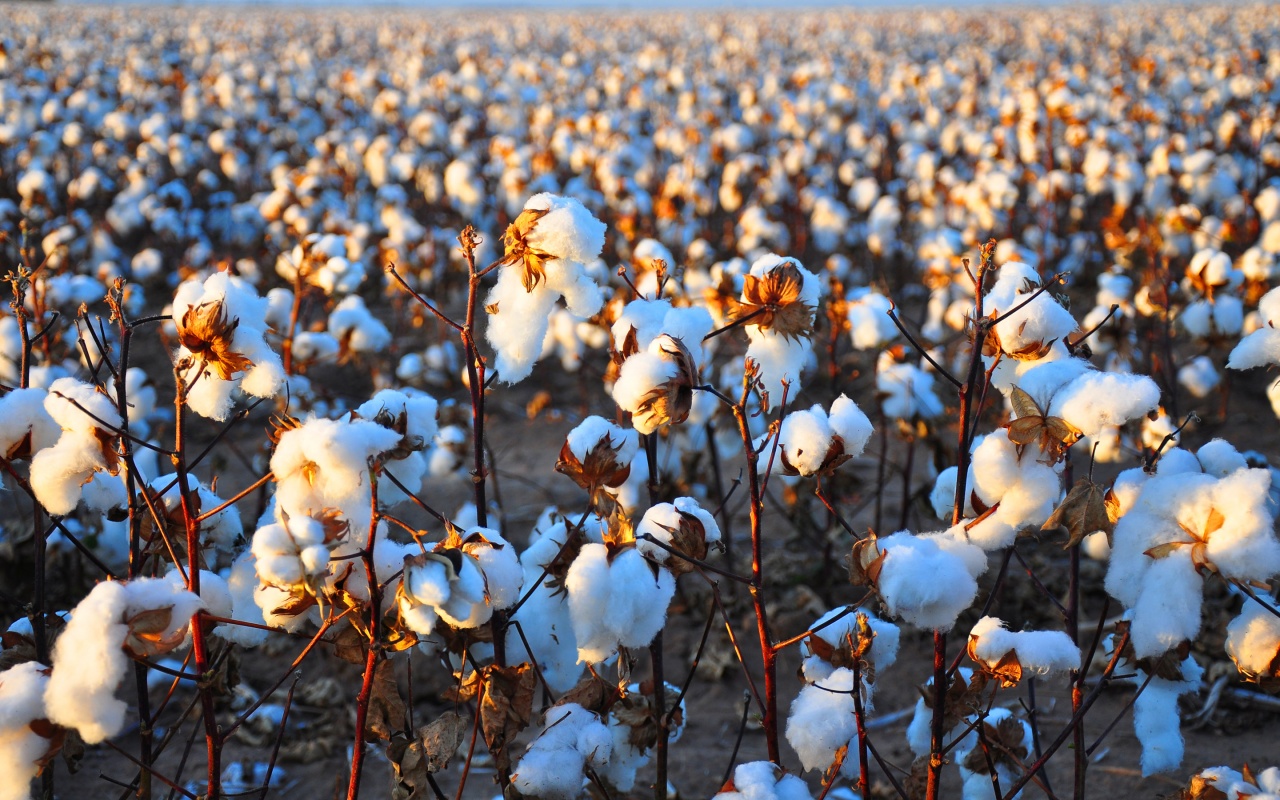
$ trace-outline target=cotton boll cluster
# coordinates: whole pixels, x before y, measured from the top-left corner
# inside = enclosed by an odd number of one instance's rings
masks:
[[[78,731],[86,743],[95,744],[118,734],[124,726],[127,704],[113,696],[130,663],[125,648],[142,657],[161,654],[181,644],[192,615],[204,605],[201,599],[164,579],[139,579],[129,583],[107,582],[98,584],[75,608],[54,649],[52,671],[43,695],[49,721]]]
[[[508,229],[504,239],[506,251],[496,284],[484,302],[490,314],[485,336],[497,352],[496,369],[504,381],[514,384],[527,377],[540,353],[552,311],[558,299],[563,297],[570,312],[582,318],[593,316],[604,303],[599,288],[587,274],[585,264],[596,259],[604,245],[605,227],[577,200],[544,193],[529,198],[521,215]]]
[[[60,378],[52,383],[43,401],[45,411],[61,429],[61,434],[53,445],[42,449],[32,456],[30,481],[39,501],[50,514],[61,515],[72,513],[82,495],[95,510],[104,510],[125,505],[126,499],[123,484],[115,480],[98,484],[100,491],[86,492],[84,487],[99,473],[118,475],[121,465],[115,448],[123,422],[110,399],[89,385],[70,378]],[[42,419],[30,411],[27,415],[34,440],[36,426],[40,427],[42,438],[47,438],[48,430]],[[33,395],[24,394],[25,406]]]
[[[778,435],[779,449],[775,469],[783,474],[808,476],[829,474],[849,460],[861,454],[873,432],[870,420],[854,402],[842,394],[833,402],[829,413],[819,404],[806,411],[795,411],[785,416]],[[768,467],[767,460],[760,463],[762,471]]]
[[[568,571],[564,584],[568,595],[568,607],[577,644],[579,661],[589,663],[601,662],[616,653],[619,646],[635,648],[648,646],[666,622],[667,608],[675,592],[675,579],[670,571],[651,562],[635,547],[626,547],[619,552],[611,552],[607,544],[588,543],[583,545]]]
[[[1230,581],[1265,581],[1280,572],[1280,544],[1273,530],[1274,518],[1266,503],[1272,478],[1267,470],[1240,468],[1220,477],[1202,472],[1200,462],[1188,454],[1189,459],[1172,459],[1169,464],[1188,463],[1179,471],[1158,472],[1142,481],[1134,499],[1116,525],[1106,584],[1107,591],[1132,611],[1132,643],[1138,658],[1158,656],[1199,635],[1204,574],[1215,572]]]
[[[512,783],[523,795],[551,800],[571,800],[582,794],[586,768],[603,768],[608,764],[612,750],[613,735],[598,716],[575,703],[552,706],[546,713],[542,732],[532,742],[512,773]]]
[[[251,549],[258,578],[265,584],[288,590],[304,585],[325,573],[329,565],[331,547],[336,539],[345,534],[345,529],[310,516],[297,515],[283,522],[269,524],[259,528],[254,534]]]
[[[805,782],[796,776],[785,773],[775,763],[764,761],[758,761],[738,765],[735,769],[731,781],[714,796],[712,800],[812,800],[812,796]]]
[[[651,759],[653,748],[642,743],[655,739],[657,725],[651,697],[643,694],[638,684],[630,684],[621,698],[611,707],[606,721],[612,736],[612,747],[608,761],[599,776],[620,792],[629,792],[635,787],[637,771],[644,768]],[[687,710],[683,699],[676,706],[675,699],[680,696],[680,688],[668,683],[664,685],[664,707],[670,716],[668,738],[669,745],[678,742],[683,732],[687,719]]]
[[[901,335],[889,316],[893,303],[885,296],[875,291],[854,289],[847,297],[848,305],[847,316],[853,348],[860,350],[875,350],[880,349],[896,340]]]
[[[276,259],[275,270],[280,277],[292,283],[302,280],[321,289],[328,295],[347,295],[356,290],[366,277],[364,266],[360,261],[349,258],[351,248],[345,237],[334,234],[313,233],[308,235],[287,254],[283,253]]]
[[[976,578],[986,570],[986,556],[982,550],[947,533],[918,535],[903,531],[871,542],[860,557],[863,571],[875,563],[877,571],[872,581],[890,613],[919,628],[947,631],[953,626],[959,614],[971,604],[977,592]]]
[[[275,497],[278,510],[289,517],[318,515],[331,508],[355,530],[367,530],[371,509],[371,487],[369,473],[369,460],[398,447],[403,437],[400,433],[371,420],[355,418],[312,419],[282,432],[270,463],[277,486]]]
[[[1012,786],[1020,776],[1018,753],[1033,754],[1033,737],[1030,725],[1026,721],[1016,718],[1007,708],[994,708],[986,714],[983,723],[988,741],[993,740],[985,752],[977,735],[970,732],[956,749],[955,756],[963,783],[962,797],[966,800],[995,800],[995,791],[992,781],[990,758],[1002,787]],[[1021,796],[1019,792],[1008,797],[1013,800]]]
[[[985,298],[984,311],[999,320],[991,331],[1001,353],[1016,358],[1036,353],[1056,342],[1063,342],[1068,335],[1077,330],[1076,319],[1047,291],[1041,291],[1042,281],[1035,269],[1023,263],[1012,261],[1001,265],[996,281]]]
[[[1079,669],[1081,662],[1080,650],[1066,633],[1055,631],[1009,631],[1001,619],[985,615],[970,631],[968,650],[971,657],[989,669],[995,669],[1012,662],[1018,664],[1019,676],[1026,671],[1042,676],[1051,673]]]
[[[488,621],[495,610],[511,606],[519,599],[523,576],[520,564],[513,548],[495,530],[474,527],[439,544],[431,551],[415,553],[404,558],[404,575],[398,596],[401,617],[410,629],[424,637],[432,634],[438,620],[453,628],[468,629],[477,627]]]
[[[272,397],[282,388],[285,376],[280,358],[264,340],[267,304],[247,282],[220,271],[203,281],[191,280],[180,285],[174,297],[172,312],[180,345],[176,361],[187,366],[181,371],[188,404],[197,414],[217,420],[225,420],[231,411],[234,390],[258,397]]]

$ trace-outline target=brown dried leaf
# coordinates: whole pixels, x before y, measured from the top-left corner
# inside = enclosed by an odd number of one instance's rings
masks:
[[[849,578],[851,583],[856,586],[875,586],[887,555],[887,551],[882,551],[878,548],[876,538],[874,534],[854,543],[849,561]]]
[[[509,667],[490,666],[485,670],[480,711],[480,724],[482,733],[500,771],[510,768],[511,757],[508,746],[529,723],[532,716],[533,700],[538,681],[536,673],[528,662]]]
[[[1096,531],[1104,531],[1110,538],[1119,515],[1119,504],[1112,491],[1086,478],[1081,478],[1076,482],[1067,496],[1042,526],[1042,530],[1066,529],[1069,537],[1063,549],[1068,549],[1077,545],[1087,536]]]
[[[378,661],[375,667],[364,735],[366,742],[389,741],[394,732],[404,729],[406,722],[406,711],[405,704],[399,692],[391,661],[384,659]]]
[[[451,759],[467,735],[471,724],[455,712],[449,710],[418,731],[426,758],[426,770],[431,773],[439,772],[447,768]]]
[[[590,711],[594,712],[603,716],[621,696],[617,687],[601,679],[594,672],[590,672],[573,687],[562,695],[557,701],[556,705],[563,705],[569,703],[575,703]]]
[[[1009,440],[1022,447],[1037,443],[1040,451],[1048,457],[1047,463],[1054,464],[1061,460],[1069,448],[1082,438],[1083,433],[1073,425],[1060,417],[1046,416],[1033,399],[1023,389],[1014,386],[1011,393],[1011,403],[1017,418],[1006,424]]]

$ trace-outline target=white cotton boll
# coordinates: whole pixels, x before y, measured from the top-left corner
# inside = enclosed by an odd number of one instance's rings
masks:
[[[1079,668],[1081,661],[1080,650],[1066,633],[1055,631],[1008,631],[1003,621],[986,615],[976,623],[970,632],[970,652],[989,666],[995,666],[1009,651],[1015,651],[1023,670],[1043,675],[1053,672],[1060,672]]]
[[[1246,600],[1241,612],[1227,627],[1226,651],[1242,673],[1249,676],[1270,674],[1271,665],[1280,651],[1280,620],[1258,603]]]
[[[934,391],[934,376],[913,364],[895,363],[891,354],[887,351],[880,354],[876,374],[876,387],[882,396],[882,408],[886,416],[895,419],[911,420],[918,416],[924,419],[932,419],[941,416],[945,410],[943,404]]]
[[[964,764],[976,748],[982,745],[976,734],[971,733],[956,747],[955,761],[960,764],[960,772],[963,783],[962,796],[965,800],[995,800],[994,790],[990,774],[985,774],[968,770]],[[1033,736],[1029,724],[1023,720],[1017,720],[1021,728],[1022,736],[1020,741],[1009,743],[1011,747],[1024,749],[1029,753],[1033,743]],[[1013,713],[1007,708],[993,708],[985,715],[986,724],[994,726],[1013,717]],[[1005,765],[997,762],[996,771],[1002,787],[1009,787],[1018,777]],[[1020,793],[1010,796],[1010,800],[1016,800],[1021,797]]]
[[[1270,470],[1265,469],[1242,469],[1229,474],[1212,485],[1211,506],[1223,517],[1221,526],[1210,534],[1206,554],[1224,577],[1243,581],[1266,581],[1280,572],[1280,542],[1274,534],[1274,518],[1267,505],[1271,482]],[[1187,519],[1187,523],[1206,525],[1204,521]]]
[[[1072,380],[1056,392],[1048,405],[1047,413],[1052,416],[1059,416],[1079,428],[1085,436],[1097,436],[1106,426],[1117,426],[1146,414],[1158,407],[1160,392],[1154,381],[1147,376],[1089,370]]]
[[[636,431],[623,428],[602,417],[593,415],[587,417],[570,431],[566,438],[566,442],[571,452],[580,462],[584,462],[591,451],[599,445],[615,452],[614,458],[618,464],[627,464],[636,456],[639,446],[639,438]]]
[[[877,350],[898,338],[899,332],[889,315],[892,305],[888,298],[876,292],[867,291],[859,297],[850,296],[847,316],[850,326],[850,335],[853,347],[858,350]]]
[[[373,316],[366,306],[363,299],[357,295],[348,295],[330,313],[327,326],[328,332],[351,352],[362,353],[380,353],[391,343],[391,334],[384,324]]]
[[[815,635],[837,649],[847,645],[849,636],[857,637],[858,616],[866,617],[868,626],[874,635],[871,646],[866,656],[878,671],[890,666],[896,661],[900,640],[900,629],[892,623],[880,619],[870,612],[861,609],[849,613],[846,608],[837,608],[826,613],[810,627],[817,630]],[[807,642],[801,641],[802,675],[807,682],[823,681],[834,669],[830,663],[811,652]],[[840,617],[834,622],[828,623],[833,617]]]
[[[1243,338],[1234,348],[1229,356],[1227,367],[1233,369],[1246,369],[1280,363],[1280,328],[1275,327],[1280,321],[1280,286],[1267,292],[1259,301],[1258,314],[1266,322]]]
[[[712,800],[812,800],[812,796],[806,783],[797,776],[785,773],[777,765],[767,761],[758,761],[738,765],[734,771],[732,779],[734,791],[717,793]]]
[[[643,349],[655,338],[663,332],[663,326],[667,316],[673,309],[669,299],[637,299],[626,304],[610,329],[611,338],[616,348],[620,348],[629,335],[634,329],[637,346]]]
[[[0,773],[6,777],[0,788],[0,800],[24,800],[30,797],[30,782],[40,771],[39,762],[49,750],[51,742],[38,734],[30,727],[31,723],[46,716],[43,697],[49,679],[43,672],[44,666],[35,662],[24,662],[0,673]]]
[[[1205,473],[1215,477],[1222,478],[1238,470],[1248,468],[1248,463],[1243,455],[1232,445],[1227,440],[1216,438],[1201,446],[1196,452],[1196,458],[1200,463]]]
[[[1007,437],[1007,430],[1002,429],[987,436],[973,449],[969,486],[987,506],[994,505],[1020,480],[1021,472],[1016,445]]]
[[[612,390],[613,399],[623,409],[632,412],[634,425],[637,431],[646,435],[653,433],[664,421],[658,414],[641,413],[643,401],[656,388],[677,376],[680,368],[676,362],[659,354],[661,340],[655,340],[650,349],[628,357],[622,366]]]
[[[60,516],[70,514],[79,502],[85,486],[97,471],[106,467],[101,443],[90,435],[66,431],[54,446],[43,449],[33,456],[30,471],[30,482],[40,504],[51,514]]]
[[[496,352],[495,366],[502,380],[510,384],[519,382],[529,375],[542,350],[542,345],[558,295],[544,280],[528,291],[522,285],[520,272],[515,268],[500,269],[497,282],[487,297],[485,303],[487,309],[497,309],[487,317],[486,339]]]
[[[613,655],[620,644],[629,647],[646,647],[665,622],[667,607],[674,594],[675,580],[665,569],[653,567],[635,548],[622,551],[610,563],[605,545],[590,543],[583,546],[570,568],[565,582],[571,619],[579,650],[579,660],[585,663],[599,662]]]
[[[597,258],[604,246],[607,229],[605,224],[596,219],[578,200],[542,192],[529,198],[524,206],[525,210],[545,211],[525,240],[533,249],[548,253],[560,259],[587,264]]]
[[[802,475],[811,475],[819,471],[825,461],[832,444],[832,433],[825,412],[820,405],[815,405],[811,410],[791,412],[784,420],[779,435],[781,450],[778,466],[787,465]]]
[[[843,440],[846,454],[855,457],[861,455],[873,432],[873,427],[869,419],[856,403],[843,394],[832,402],[828,418],[829,423],[833,432]]]
[[[507,652],[513,660],[530,660],[529,655],[537,661],[548,684],[554,692],[561,693],[573,687],[582,675],[583,670],[578,661],[578,648],[566,601],[544,582],[533,593],[512,618],[520,624],[519,630],[513,625],[507,629]],[[542,575],[539,566],[537,573],[527,577],[531,582]]]
[[[849,755],[853,756],[853,769],[857,769],[856,745],[850,746],[857,733],[854,697],[854,673],[849,669],[841,667],[819,682],[803,687],[790,708],[785,729],[786,739],[796,752],[805,770],[826,770],[834,761],[837,750],[841,747],[849,747]]]
[[[92,434],[95,429],[101,429],[103,425],[116,429],[123,427],[123,422],[117,411],[115,404],[107,395],[97,391],[94,386],[69,377],[64,377],[53,381],[44,400],[45,409],[64,431],[73,433]]]
[[[672,546],[675,535],[684,527],[694,530],[701,529],[702,540],[709,544],[721,541],[721,533],[714,517],[702,508],[694,498],[680,497],[669,503],[661,503],[651,507],[636,526],[635,531],[637,552],[660,565],[673,557],[664,549],[644,539],[647,534],[667,546]]]
[[[960,612],[971,604],[977,592],[977,583],[964,557],[950,549],[944,549],[935,537],[919,536],[903,531],[878,541],[878,548],[886,554],[878,581],[878,589],[889,611],[915,626],[927,629],[950,630]],[[986,561],[980,550],[969,545],[963,545],[977,552]]]
[[[312,419],[282,434],[270,464],[277,483],[276,501],[280,510],[291,516],[306,516],[336,507],[358,530],[362,525],[367,530],[371,498],[368,477],[368,459],[395,448],[402,439],[398,433],[371,421],[359,419]]]
[[[1166,447],[1161,453],[1156,465],[1156,474],[1165,477],[1181,474],[1195,474],[1203,471],[1200,463],[1193,453],[1178,447]]]
[[[12,390],[0,398],[0,453],[11,453],[18,443],[30,435],[29,452],[35,453],[56,443],[61,433],[61,428],[45,408],[46,391],[39,389],[19,389]]]
[[[1202,355],[1193,358],[1180,367],[1177,374],[1179,383],[1194,397],[1202,399],[1209,395],[1221,383],[1221,378],[1210,358]]]
[[[585,766],[602,767],[608,763],[612,751],[613,735],[598,716],[575,703],[567,703],[547,709],[542,732],[530,744],[525,754],[516,765],[511,782],[523,795],[551,800],[571,800],[582,793]]]
[[[231,613],[226,615],[230,618],[265,626],[262,610],[255,601],[254,592],[258,585],[255,561],[252,550],[244,550],[233,563],[226,584],[232,607]],[[257,647],[266,640],[268,632],[257,628],[223,623],[213,629],[214,634],[232,643],[249,648]]]
[[[1012,353],[1031,347],[1039,347],[1053,340],[1061,341],[1069,334],[1077,330],[1077,324],[1071,313],[1054,299],[1050,292],[1046,291],[1031,299],[1041,284],[1039,276],[1033,268],[1020,262],[1009,262],[1000,267],[997,280],[986,297],[984,309],[1002,316],[1010,314],[995,326],[1003,351]]]

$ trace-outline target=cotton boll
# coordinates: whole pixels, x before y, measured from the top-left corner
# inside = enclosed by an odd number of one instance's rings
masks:
[[[694,498],[680,497],[669,503],[661,503],[651,507],[636,526],[635,531],[637,552],[658,564],[667,564],[674,571],[678,571],[682,565],[678,556],[672,556],[667,550],[644,539],[646,534],[671,548],[693,557],[701,559],[705,557],[708,545],[721,541],[721,532],[713,515],[703,509]]]
[[[578,648],[568,608],[564,598],[544,582],[539,585],[511,619],[519,622],[520,630],[513,625],[507,629],[507,651],[514,660],[529,660],[526,655],[536,659],[549,686],[556,692],[565,692],[574,686],[582,675],[583,670],[578,661]],[[542,575],[539,566],[537,573],[527,577],[531,582]]]
[[[1233,369],[1247,369],[1271,364],[1280,363],[1280,329],[1274,326],[1280,322],[1280,286],[1269,291],[1259,300],[1258,311],[1259,315],[1266,323],[1243,338],[1234,348],[1229,356],[1227,367]]]
[[[258,585],[254,555],[251,550],[246,549],[233,562],[226,584],[231,601],[232,611],[226,617],[265,626],[262,609],[256,604],[254,592]],[[257,628],[223,623],[213,629],[214,634],[232,643],[252,649],[266,641],[268,632]]]
[[[805,770],[824,770],[833,764],[838,748],[848,747],[853,762],[850,774],[856,774],[858,766],[856,741],[857,729],[854,697],[854,673],[849,669],[841,667],[819,682],[803,687],[791,707],[786,724],[785,735],[788,742],[796,751]],[[849,768],[850,759],[846,756],[844,768]]]
[[[977,584],[964,557],[953,550],[944,549],[934,537],[914,535],[904,531],[877,541],[879,549],[886,554],[878,580],[878,589],[889,611],[915,626],[928,629],[950,630],[960,612],[971,604],[977,592]],[[971,545],[960,545],[974,551],[986,561],[980,550]]]
[[[211,615],[221,617],[231,617],[234,605],[230,589],[227,582],[219,574],[201,569],[200,574],[200,589],[199,596],[204,604],[204,610]],[[165,575],[164,580],[168,581],[178,591],[187,589],[187,583],[181,571],[175,568]]]
[[[1031,299],[1041,285],[1039,276],[1034,269],[1020,262],[1009,262],[1000,267],[997,279],[987,296],[984,309],[1004,318],[994,328],[1004,353],[1016,353],[1039,347],[1053,340],[1062,341],[1069,334],[1077,330],[1077,323],[1068,310],[1061,305],[1046,291]]]
[[[791,338],[764,332],[753,326],[747,325],[745,330],[750,341],[746,357],[756,362],[759,368],[761,385],[768,394],[770,404],[776,407],[783,397],[783,381],[788,382],[787,398],[794,398],[801,391],[804,372],[812,366],[816,360],[810,341],[802,338]]]
[[[1054,631],[1008,631],[1003,621],[986,615],[970,630],[969,653],[992,668],[1009,652],[1014,652],[1023,670],[1042,675],[1079,668],[1081,661],[1080,650],[1066,633]]]
[[[1172,681],[1153,676],[1146,688],[1134,701],[1134,731],[1142,746],[1140,764],[1144,776],[1177,769],[1183,761],[1184,742],[1180,727],[1178,695],[1198,689],[1203,669],[1189,656],[1182,664],[1183,681]],[[1139,670],[1139,675],[1145,682],[1145,677]]]
[[[573,702],[548,708],[542,732],[530,744],[525,754],[516,765],[512,777],[512,783],[523,795],[551,800],[571,800],[582,793],[585,766],[602,767],[608,763],[612,748],[613,736],[597,715]]]
[[[715,795],[713,800],[812,800],[812,795],[804,781],[797,776],[785,773],[776,765],[767,761],[758,761],[737,765],[732,776],[733,791],[722,791]]]
[[[282,433],[270,465],[277,482],[276,500],[280,509],[289,516],[306,516],[332,508],[338,509],[357,531],[362,524],[367,529],[371,498],[368,479],[368,459],[395,448],[401,439],[401,434],[370,421],[313,419]]]
[[[1177,374],[1179,383],[1194,397],[1202,399],[1208,396],[1220,384],[1221,379],[1211,359],[1206,356],[1197,356],[1180,367]]]
[[[1159,403],[1159,389],[1153,380],[1146,376],[1088,370],[1072,380],[1054,394],[1051,402],[1047,404],[1047,414],[1059,416],[1077,427],[1086,436],[1097,436],[1106,426],[1116,426],[1140,417],[1156,409]]]
[[[463,533],[464,551],[476,558],[484,577],[488,601],[494,609],[504,609],[513,605],[520,598],[523,582],[523,573],[515,548],[493,529],[473,526]]]
[[[863,610],[850,613],[848,608],[839,608],[828,612],[818,619],[810,628],[815,631],[815,635],[837,650],[848,647],[848,640],[851,636],[858,641],[858,618],[865,618],[874,637],[865,657],[873,664],[877,671],[887,668],[896,661],[900,639],[900,631],[898,626],[880,619],[870,612]],[[802,671],[805,681],[812,682],[823,680],[834,670],[833,666],[815,653],[811,653],[808,641],[801,641]]]
[[[57,443],[61,433],[60,426],[45,408],[46,391],[39,389],[15,389],[0,398],[0,453],[16,453],[19,443],[30,437],[23,449],[29,456]],[[10,455],[11,459],[18,456]]]
[[[930,494],[930,504],[939,519],[949,523],[951,522],[955,505],[956,484],[958,473],[957,467],[953,466],[941,471],[936,479]]]
[[[1219,478],[1223,478],[1238,470],[1248,468],[1248,463],[1243,455],[1232,445],[1224,439],[1216,438],[1201,446],[1196,452],[1196,458],[1200,463],[1205,473]]]
[[[665,622],[667,607],[674,593],[675,580],[665,569],[655,567],[633,548],[625,550],[610,559],[605,545],[589,543],[584,545],[571,566],[565,580],[570,614],[578,644],[580,661],[587,663],[599,662],[611,656],[620,644],[629,647],[646,647]]]
[[[1258,603],[1246,600],[1241,612],[1227,627],[1226,651],[1243,676],[1250,678],[1273,675],[1272,665],[1280,652],[1280,620]]]
[[[43,697],[49,679],[43,672],[44,666],[36,662],[24,662],[0,673],[0,774],[7,776],[0,788],[0,800],[24,800],[29,797],[30,780],[40,773],[40,761],[50,749],[51,742],[34,731],[31,723],[46,716]]]

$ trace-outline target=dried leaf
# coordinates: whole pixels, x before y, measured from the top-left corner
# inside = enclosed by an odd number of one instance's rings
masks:
[[[856,586],[875,586],[887,555],[887,551],[881,551],[878,547],[875,535],[871,535],[854,543],[849,561],[849,578],[851,583]]]
[[[380,659],[375,666],[364,734],[366,742],[389,741],[393,733],[403,729],[406,723],[406,710],[404,702],[400,695],[391,662],[385,659]]]
[[[536,673],[528,662],[509,667],[489,666],[484,673],[484,684],[480,709],[480,725],[484,739],[500,770],[506,770],[510,768],[511,756],[508,746],[529,723],[532,716],[534,694],[538,683]]]
[[[431,773],[439,772],[447,768],[451,759],[468,734],[471,724],[455,712],[447,711],[428,725],[420,729],[419,733],[426,759],[426,770]]]
[[[1011,393],[1011,402],[1017,418],[1010,421],[1007,425],[1009,439],[1021,447],[1037,444],[1041,452],[1048,457],[1047,463],[1052,464],[1062,460],[1067,450],[1084,436],[1082,432],[1073,425],[1060,417],[1046,416],[1033,399],[1021,388],[1014,386]]]
[[[1067,496],[1042,526],[1042,530],[1067,529],[1068,540],[1063,549],[1068,549],[1077,545],[1087,536],[1097,531],[1104,531],[1110,538],[1119,515],[1119,502],[1110,490],[1086,478],[1081,478],[1076,482]]]
[[[556,704],[561,705],[569,703],[575,703],[590,711],[594,712],[603,716],[621,696],[617,686],[606,682],[594,672],[590,672],[572,688],[560,696]]]

